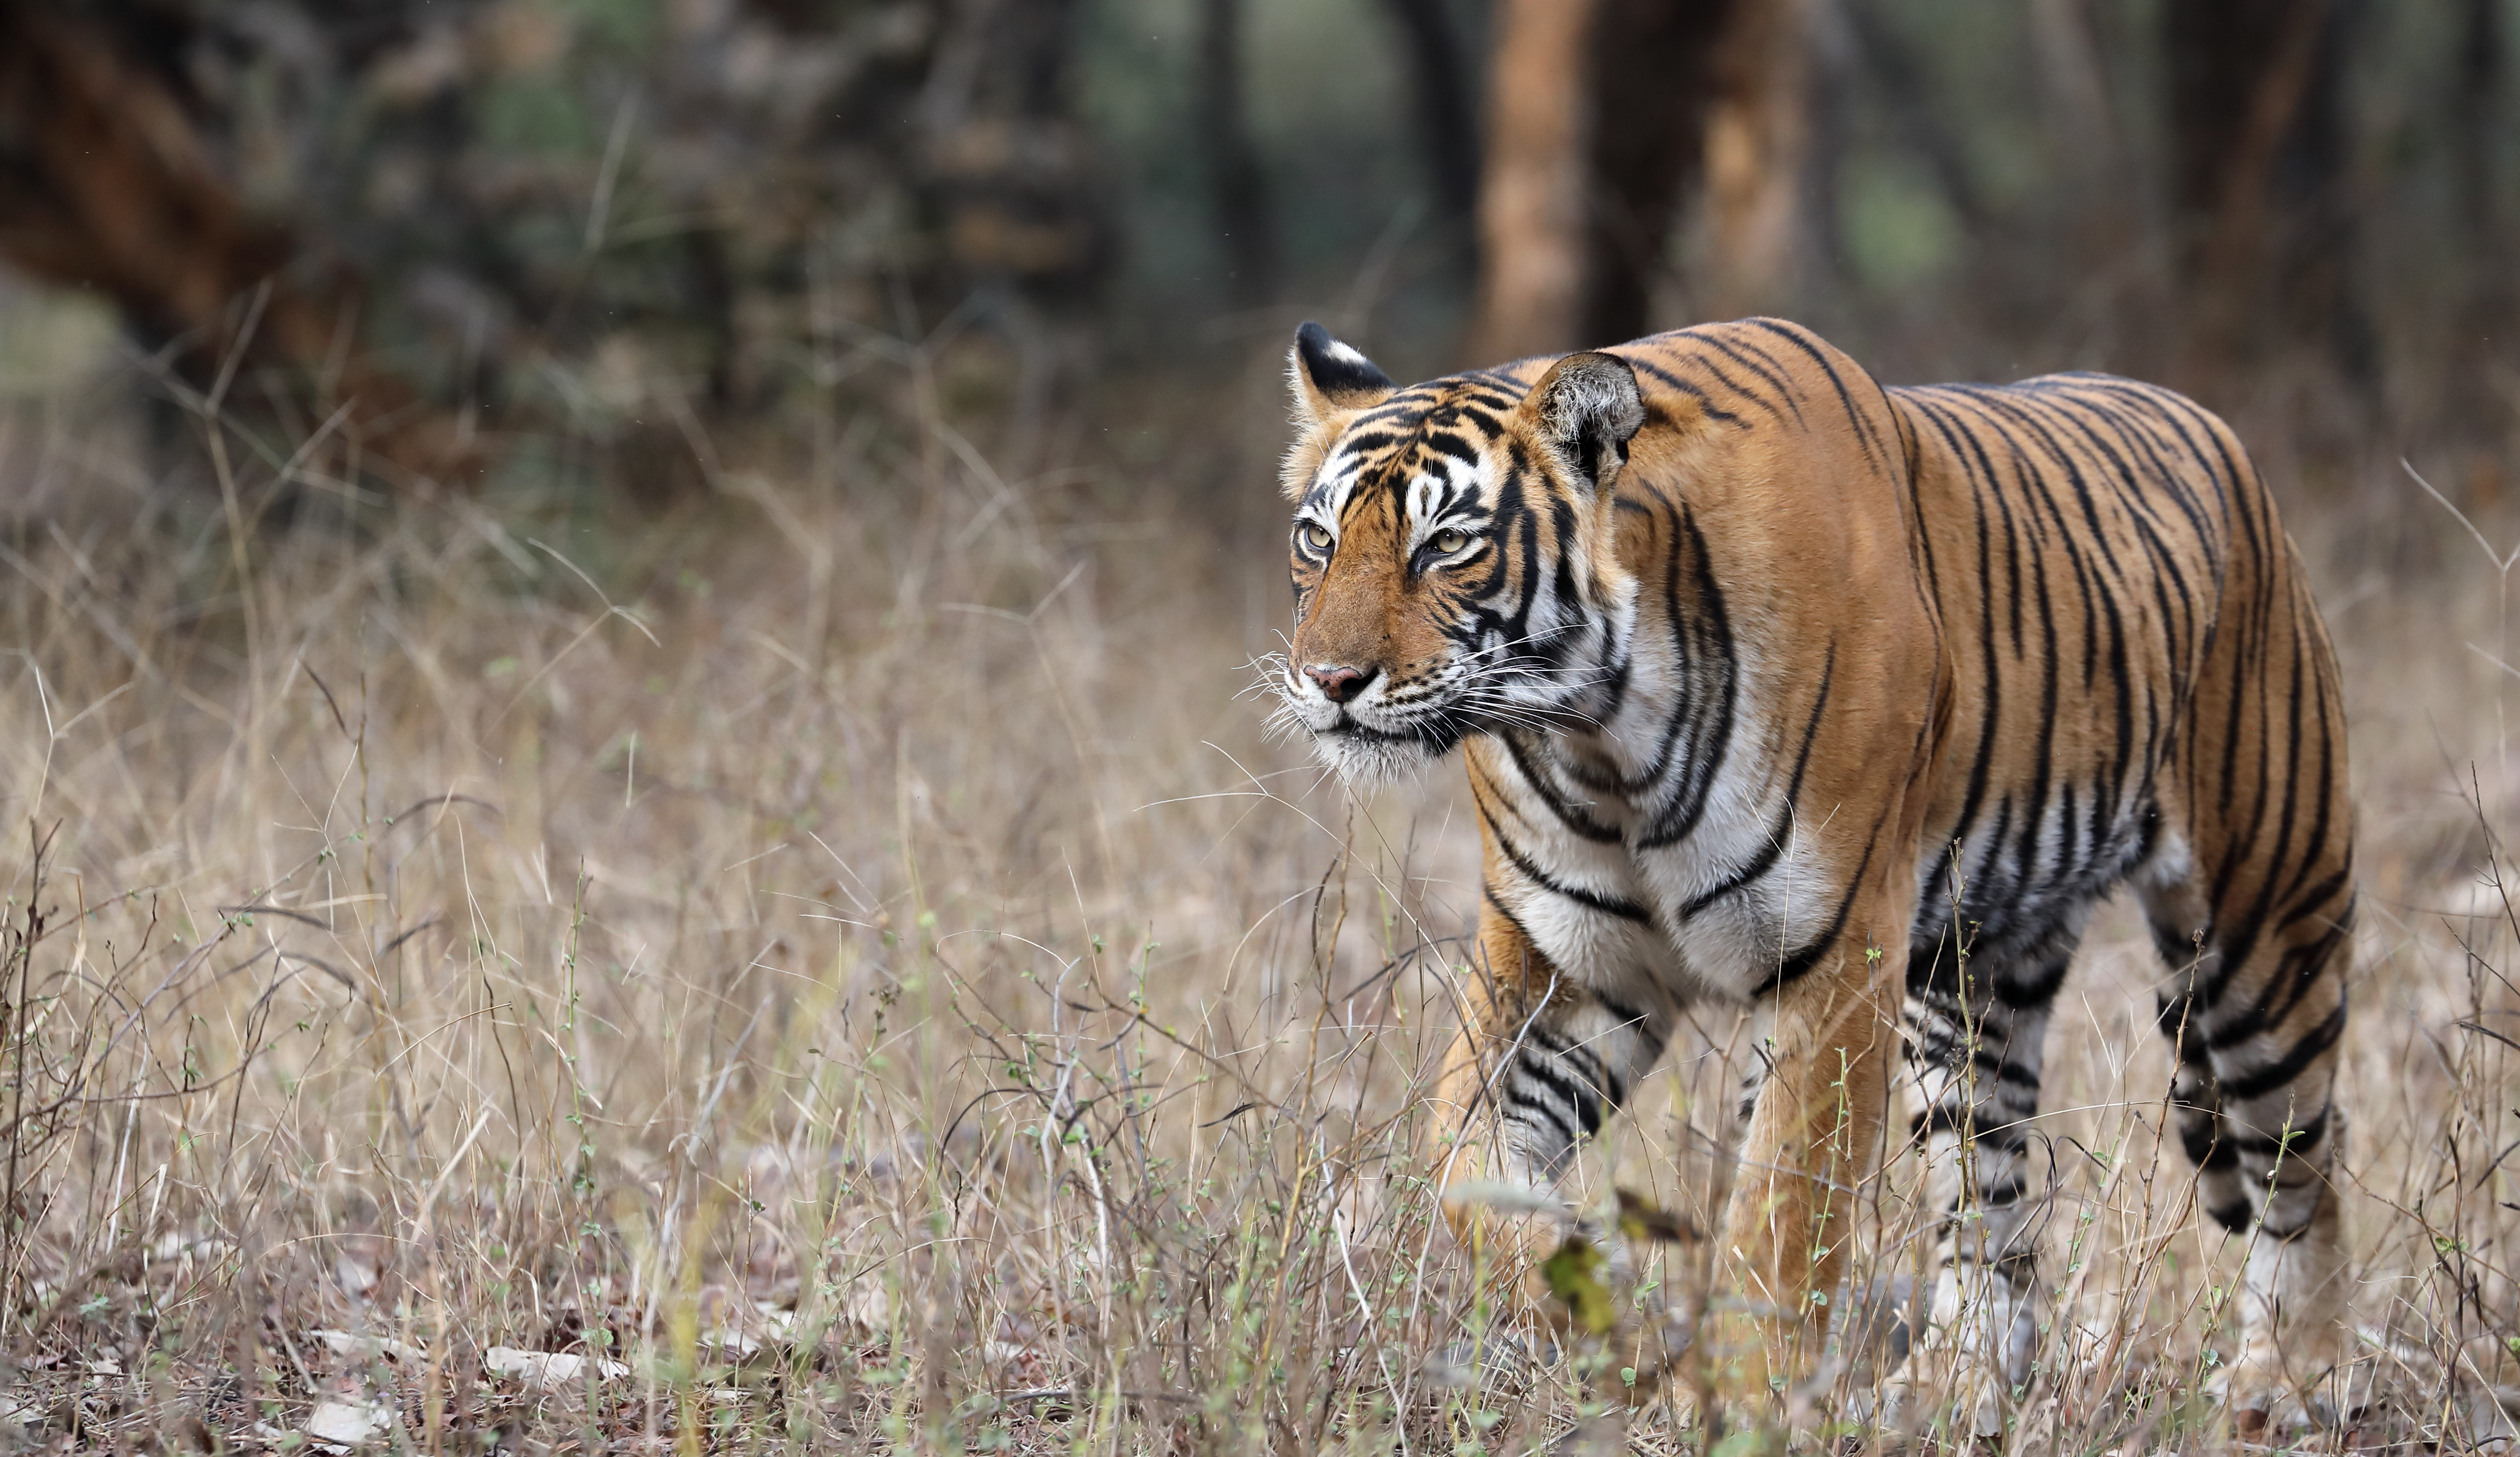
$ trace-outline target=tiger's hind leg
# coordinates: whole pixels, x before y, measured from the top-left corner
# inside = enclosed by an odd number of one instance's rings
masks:
[[[2347,1013],[2345,982],[2354,901],[2349,845],[2343,839],[2292,863],[2200,836],[2207,852],[2166,846],[2166,863],[2137,882],[2171,976],[2160,997],[2160,1027],[2175,1051],[2174,1119],[2182,1148],[2197,1169],[2199,1209],[2245,1243],[2238,1357],[2228,1364],[2224,1395],[2245,1430],[2264,1424],[2331,1423],[2350,1405],[2331,1381],[2343,1356],[2348,1273],[2333,1171],[2345,1122],[2332,1101],[2332,1082]]]
[[[1963,958],[1949,944],[1912,950],[1906,1010],[1907,1050],[1900,1075],[1901,1108],[1923,1161],[1920,1199],[1928,1225],[1922,1323],[1895,1390],[1898,1420],[1913,1425],[1944,1409],[1978,1435],[2000,1435],[2002,1404],[2031,1378],[2040,1315],[2035,1248],[2046,1205],[2031,1157],[2049,1007],[2070,964],[2083,917],[2076,913],[2070,923],[2026,948]]]

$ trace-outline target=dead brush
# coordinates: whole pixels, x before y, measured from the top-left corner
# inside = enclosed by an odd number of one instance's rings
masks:
[[[9,1424],[52,1444],[883,1450],[1508,1451],[1597,1439],[1649,1452],[1879,1438],[1855,1417],[1897,1339],[1892,1300],[1841,1294],[1855,1339],[1775,1433],[1695,1411],[1685,1360],[1659,1385],[1642,1330],[1666,1319],[1677,1349],[1717,1287],[1719,1251],[1601,1231],[1611,1323],[1597,1337],[1543,1323],[1445,1228],[1431,1191],[1452,1113],[1429,1102],[1434,1065],[1457,1025],[1476,858],[1452,774],[1356,799],[1263,737],[1239,687],[1265,641],[1173,512],[1131,540],[1066,477],[1007,482],[922,394],[905,448],[773,477],[705,456],[718,494],[679,521],[593,523],[562,492],[382,506],[317,492],[286,532],[249,524],[274,480],[339,465],[237,446],[215,511],[133,483],[106,434],[50,454],[55,504],[0,526],[0,678],[10,1199],[0,1279]],[[2434,646],[2496,631],[2492,594],[2449,579],[2368,597],[2336,619],[2355,704],[2369,887],[2343,1099],[2364,1365],[2340,1380],[2362,1442],[2471,1450],[2513,1434],[2494,1403],[2520,1383],[2510,1270],[2520,1015],[2499,730],[2479,730],[2476,656]],[[2184,1161],[2162,1142],[2169,1063],[2152,1022],[2149,943],[2133,924],[2099,928],[2055,1019],[2041,1268],[2055,1301],[2036,1379],[2006,1408],[2014,1451],[2216,1449],[2231,1434],[2196,1393],[2217,1359],[2238,1251],[2194,1219]],[[1580,1163],[1578,1204],[1608,1210],[1620,1191],[1701,1229],[1720,1226],[1738,1079],[1757,1028],[1702,1008],[1655,1084]],[[1915,1268],[1927,1228],[1897,1161],[1833,1203],[1880,1277]],[[1274,579],[1272,553],[1226,545]]]

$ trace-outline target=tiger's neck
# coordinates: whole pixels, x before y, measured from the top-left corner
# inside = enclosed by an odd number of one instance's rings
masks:
[[[1690,560],[1676,560],[1668,581],[1649,581],[1600,617],[1589,683],[1551,729],[1516,728],[1506,735],[1518,762],[1545,773],[1566,795],[1590,799],[1639,849],[1676,843],[1696,831],[1742,722],[1741,686],[1745,668],[1720,588]]]

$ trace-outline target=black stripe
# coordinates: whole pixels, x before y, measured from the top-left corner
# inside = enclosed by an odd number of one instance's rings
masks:
[[[1827,930],[1803,949],[1785,958],[1760,989],[1769,992],[1779,990],[1811,972],[1840,939],[1850,915],[1852,902],[1864,886],[1881,827],[1876,824],[1855,875],[1850,879],[1847,889]]]
[[[1760,378],[1785,405],[1792,415],[1797,426],[1808,429],[1785,367],[1766,350],[1728,340],[1715,331],[1686,331],[1683,336],[1695,343],[1715,349]]]
[[[1628,361],[1641,372],[1649,376],[1662,385],[1696,401],[1706,416],[1745,430],[1753,428],[1738,416],[1714,405],[1704,389],[1647,358],[1633,358]]]
[[[1556,1069],[1532,1056],[1532,1049],[1526,1047],[1517,1057],[1510,1073],[1538,1084],[1560,1101],[1565,1112],[1570,1113],[1582,1123],[1585,1134],[1597,1133],[1602,1122],[1601,1098],[1596,1093],[1590,1093]],[[1522,1096],[1515,1106],[1539,1109],[1552,1107],[1515,1086],[1510,1075],[1508,1086]]]
[[[1687,649],[1679,670],[1680,681],[1688,686],[1675,717],[1689,726],[1688,751],[1683,757],[1683,777],[1675,794],[1637,839],[1638,850],[1658,848],[1687,839],[1700,822],[1732,743],[1738,696],[1738,667],[1725,595],[1714,577],[1708,546],[1692,513],[1683,507],[1675,523],[1673,557],[1666,582],[1666,600],[1677,648]],[[1695,600],[1692,611],[1682,612],[1678,593],[1679,558],[1684,541],[1694,567]],[[1706,682],[1695,682],[1701,658]],[[1660,759],[1667,763],[1670,739]]]
[[[1622,833],[1615,827],[1601,824],[1584,812],[1572,801],[1559,795],[1531,761],[1525,741],[1528,736],[1517,730],[1508,730],[1494,736],[1503,742],[1519,775],[1559,822],[1572,833],[1585,840],[1600,843],[1618,843]]]
[[[2226,1104],[2249,1101],[2296,1080],[2315,1062],[2340,1040],[2347,1017],[2347,1007],[2341,996],[2337,1006],[2317,1026],[2300,1038],[2282,1058],[2263,1069],[2241,1076],[2219,1078],[2220,1088]]]
[[[2205,1205],[2207,1214],[2227,1230],[2236,1234],[2247,1232],[2255,1217],[2256,1207],[2244,1200],[2235,1204]]]
[[[2287,948],[2266,977],[2257,998],[2250,1006],[2228,1016],[2218,1012],[2208,1017],[2211,1028],[2206,1044],[2215,1051],[2236,1046],[2281,1024],[2320,981],[2329,960],[2345,939],[2345,927],[2333,926],[2312,943]]]
[[[1761,850],[1724,882],[1688,901],[1677,917],[1685,923],[1718,900],[1749,886],[1771,870],[1783,853],[1800,791],[1813,751],[1818,730],[1832,688],[1835,642],[1833,637],[1826,652],[1822,676],[1781,807]]]
[[[2007,974],[2009,969],[2000,970],[1993,979],[1993,989],[1997,1000],[2007,1008],[2032,1011],[2044,1010],[2052,1002],[2071,967],[2070,955],[2048,962],[2026,979],[2017,979]]]
[[[1760,329],[1786,341],[1818,366],[1834,387],[1868,465],[1878,472],[1884,464],[1876,450],[1875,433],[1871,425],[1857,408],[1839,373],[1823,352],[1800,327],[1770,318],[1751,318],[1737,322],[1744,327]]]
[[[2235,1130],[2230,1140],[2237,1152],[2272,1159],[2287,1155],[2296,1161],[2305,1160],[2323,1138],[2331,1110],[2323,1106],[2315,1116],[2287,1131],[2281,1130],[2272,1133],[2242,1133]]]
[[[1649,914],[1636,903],[1557,882],[1549,877],[1517,846],[1504,835],[1491,816],[1490,829],[1501,851],[1532,883],[1541,888],[1598,911],[1641,924],[1650,924]]]
[[[2220,1136],[2221,1119],[2211,1112],[2183,1109],[2178,1124],[2182,1150],[2192,1164],[2201,1170],[2219,1170],[2235,1167],[2238,1162],[2238,1151]]]
[[[1577,1076],[1589,1084],[1594,1096],[1614,1109],[1625,1104],[1627,1093],[1624,1084],[1607,1063],[1592,1046],[1572,1041],[1553,1028],[1535,1023],[1526,1034],[1530,1045],[1568,1065]]]
[[[1572,1146],[1580,1136],[1578,1130],[1557,1111],[1545,1103],[1524,1097],[1514,1097],[1500,1101],[1504,1104],[1500,1116],[1503,1121],[1533,1122],[1532,1115],[1545,1119],[1556,1134],[1556,1142],[1561,1149]],[[1520,1091],[1511,1087],[1509,1077],[1507,1092],[1512,1094]]]
[[[1944,1134],[1968,1138],[2003,1153],[2019,1153],[2028,1146],[2028,1132],[2017,1123],[2005,1122],[1983,1128],[1973,1128],[1974,1118],[1972,1110],[1947,1103],[1937,1103],[1911,1120],[1911,1137]]]

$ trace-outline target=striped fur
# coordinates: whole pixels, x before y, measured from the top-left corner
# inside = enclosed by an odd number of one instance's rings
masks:
[[[2032,1145],[2046,1019],[2092,904],[2132,883],[2167,961],[2160,1024],[2177,1048],[2177,1124],[2209,1216],[2249,1237],[2241,1375],[2258,1404],[2331,1350],[2341,1276],[2329,1083],[2344,1021],[2353,828],[2337,667],[2294,550],[2240,444],[2221,421],[2175,392],[2106,375],[2058,375],[2005,385],[1888,388],[1803,328],[1758,318],[1396,388],[1364,357],[1308,324],[1291,354],[1299,437],[1286,462],[1298,623],[1280,681],[1283,717],[1351,777],[1400,773],[1462,749],[1486,849],[1473,1023],[1453,1052],[1447,1089],[1469,1119],[1450,1172],[1549,1183],[1652,1068],[1684,1008],[1706,1000],[1773,1009],[1772,1069],[1750,1117],[1725,1243],[1761,1310],[1743,1380],[1809,1365],[1843,1245],[1844,1188],[1873,1166],[1894,1089],[1947,1211],[1925,1353],[1976,1362],[2003,1385],[2025,1377],[2035,1330]]]

